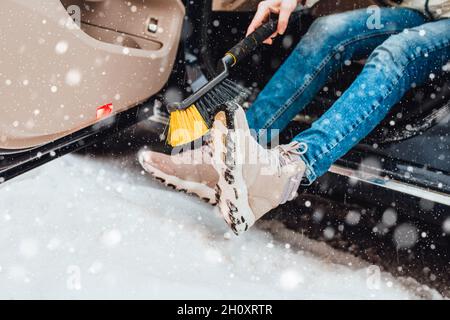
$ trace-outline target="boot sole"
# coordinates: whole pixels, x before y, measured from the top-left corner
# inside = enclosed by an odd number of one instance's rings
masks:
[[[225,132],[220,132],[217,130],[213,130],[213,136],[215,152],[220,149],[220,157],[213,160],[213,165],[219,175],[219,181],[216,187],[218,207],[225,220],[236,235],[248,230],[249,227],[253,225],[255,221],[255,217],[248,203],[248,193],[246,184],[243,175],[243,164],[237,162],[237,154],[243,154],[244,150],[236,136],[237,135],[229,130],[235,128],[236,116],[235,114],[236,106],[232,105],[226,110],[216,116],[216,120],[220,121],[224,124]]]
[[[147,172],[151,175],[153,179],[158,181],[170,188],[174,190],[199,197],[203,201],[212,205],[217,205],[216,197],[217,198],[215,190],[202,184],[196,182],[183,180],[175,176],[169,175],[159,170],[145,162],[143,156],[139,155],[139,162],[146,172]]]

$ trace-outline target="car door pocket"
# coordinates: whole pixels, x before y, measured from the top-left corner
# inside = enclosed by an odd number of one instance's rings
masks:
[[[132,0],[126,1],[86,0],[61,0],[65,6],[78,7],[81,15],[81,29],[90,36],[98,40],[109,43],[137,49],[148,50],[158,50],[163,48],[172,46],[174,40],[172,35],[178,32],[179,23],[176,19],[180,19],[175,1],[161,0]]]
[[[153,51],[161,49],[163,45],[161,42],[155,40],[143,38],[138,36],[112,30],[84,23],[82,23],[82,28],[85,33],[94,38],[100,41],[129,48]]]

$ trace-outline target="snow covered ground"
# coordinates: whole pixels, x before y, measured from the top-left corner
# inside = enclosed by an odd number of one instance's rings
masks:
[[[165,189],[141,173],[133,159],[126,159],[125,167],[122,159],[92,158],[71,154],[0,186],[0,298],[8,299],[29,298],[190,298],[228,299],[235,298],[259,299],[272,298],[313,299],[317,298],[336,299],[412,299],[424,297],[441,298],[437,293],[410,280],[396,279],[385,273],[378,274],[377,268],[346,254],[287,230],[275,222],[262,222],[245,235],[237,237],[229,233],[225,224],[212,207],[192,197]]]

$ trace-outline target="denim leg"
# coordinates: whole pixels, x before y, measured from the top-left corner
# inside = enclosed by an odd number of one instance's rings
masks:
[[[311,128],[298,135],[293,139],[305,143],[309,147],[304,155],[308,168],[306,176],[310,182],[327,171],[334,162],[350,150],[353,146],[370,133],[375,127],[386,115],[392,106],[397,103],[410,88],[415,85],[420,85],[433,78],[432,74],[436,75],[444,72],[443,67],[450,59],[450,18],[433,22],[427,23],[392,36],[374,50],[361,73],[353,83],[325,114],[312,124]]]
[[[341,68],[346,60],[366,57],[379,45],[391,35],[399,32],[406,28],[416,26],[425,22],[424,16],[416,11],[403,8],[380,8],[381,24],[379,28],[368,28],[367,23],[373,13],[364,9],[341,13],[317,19],[303,37],[291,54],[275,74],[247,112],[247,117],[250,127],[258,132],[262,144],[274,138],[272,129],[282,130],[312,99],[317,92],[324,86],[331,75]],[[263,129],[267,129],[267,136]]]

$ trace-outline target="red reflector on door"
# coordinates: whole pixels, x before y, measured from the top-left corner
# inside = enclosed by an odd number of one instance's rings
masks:
[[[107,116],[113,111],[113,104],[111,103],[104,105],[97,108],[96,113],[96,119],[98,120]]]

